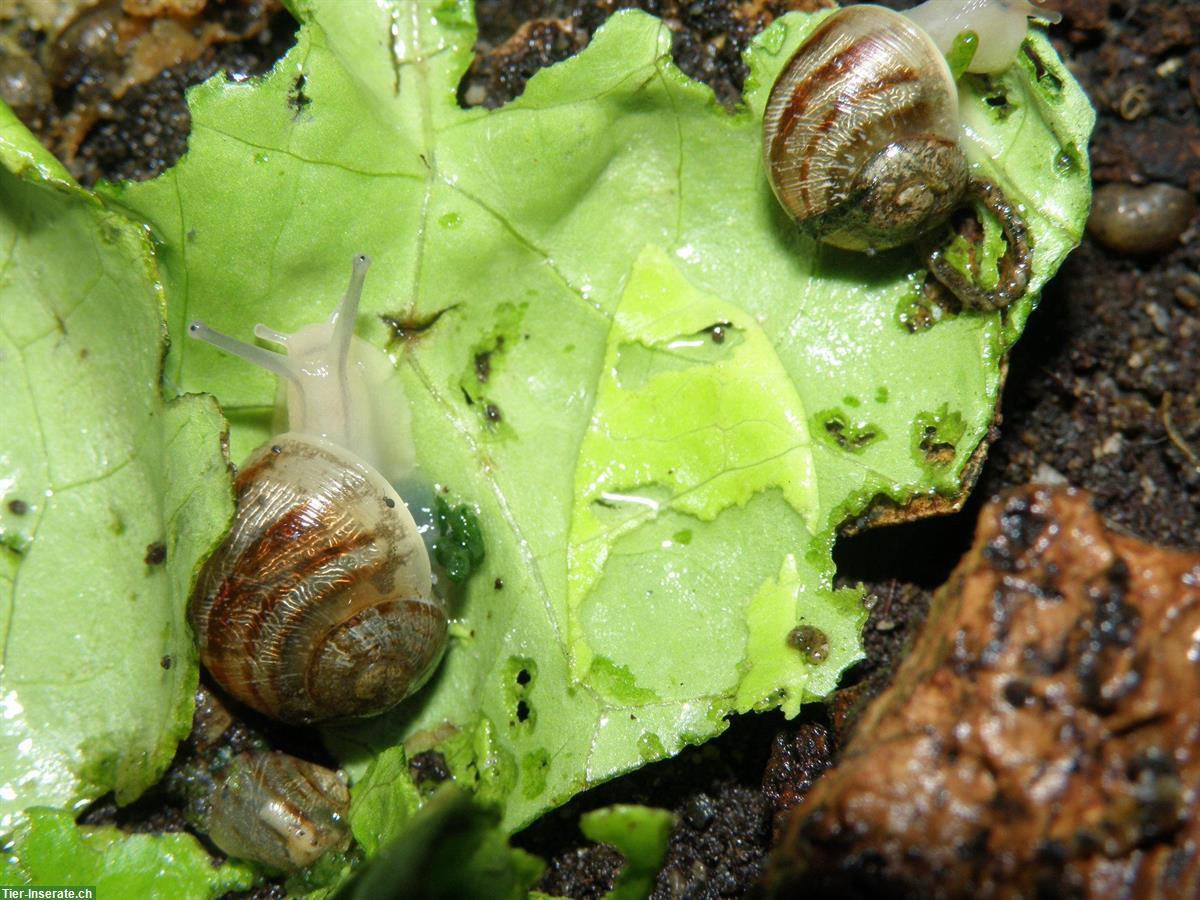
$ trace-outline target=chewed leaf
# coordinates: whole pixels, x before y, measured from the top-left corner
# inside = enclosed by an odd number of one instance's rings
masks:
[[[615,846],[625,858],[626,864],[616,879],[612,891],[605,896],[607,900],[627,900],[649,896],[667,852],[670,834],[675,822],[674,815],[666,810],[630,805],[618,805],[594,810],[581,817],[580,829],[589,839]]]
[[[1001,363],[1043,285],[1080,234],[1089,186],[1085,171],[1053,168],[1063,146],[1085,147],[1091,119],[1077,86],[1036,37],[1037,66],[1021,60],[1002,77],[1027,121],[992,119],[978,85],[964,82],[971,160],[1027,204],[1037,247],[1032,293],[1003,316],[921,308],[922,262],[908,247],[870,257],[823,248],[800,236],[775,203],[763,172],[760,114],[771,80],[816,18],[787,15],[755,40],[745,109],[730,115],[670,61],[671,34],[660,21],[633,11],[614,15],[580,55],[536,74],[520,99],[494,111],[460,109],[455,89],[471,58],[475,23],[467,0],[297,3],[303,23],[296,46],[266,78],[238,83],[217,77],[190,93],[193,130],[188,156],[159,180],[114,188],[110,194],[151,224],[159,241],[173,337],[194,316],[244,339],[258,320],[289,330],[325,316],[352,253],[373,256],[358,334],[391,352],[412,412],[413,443],[428,497],[436,484],[476,516],[484,552],[442,550],[464,581],[446,660],[424,692],[379,721],[325,732],[355,775],[396,744],[441,750],[457,780],[503,806],[505,827],[516,828],[590,785],[720,733],[730,713],[780,704],[792,714],[803,699],[828,691],[859,652],[860,594],[832,591],[835,529],[879,501],[961,493],[964,471],[988,431],[1001,382]],[[270,434],[273,380],[183,339],[175,341],[167,370],[183,390],[214,392],[232,418],[231,451],[238,461]],[[301,78],[307,105],[289,103]]]
[[[692,593],[713,577],[720,560],[736,555],[743,537],[734,533],[732,547],[719,541],[700,554],[691,542],[707,545],[708,525],[729,507],[744,507],[758,494],[773,490],[785,501],[797,529],[814,533],[820,524],[815,473],[803,404],[769,341],[755,320],[736,306],[692,288],[660,247],[647,247],[637,259],[614,314],[593,411],[576,463],[574,511],[568,542],[568,596],[573,679],[585,680],[596,651],[611,661],[626,655],[619,640],[610,647],[611,623],[594,635],[582,607],[601,579],[614,550],[643,545],[636,534],[643,529],[658,535],[665,516],[673,537],[661,539],[661,563],[643,556],[637,562],[650,583],[656,576],[675,587],[626,610],[628,620],[644,627],[658,621],[672,630],[695,636],[710,628],[725,629],[730,622],[691,602]],[[614,561],[611,573],[625,581],[631,574],[623,561]],[[670,696],[670,685],[650,688],[650,697]],[[667,681],[687,673],[674,668]],[[638,660],[630,657],[627,667],[638,668]],[[732,606],[740,599],[729,591]]]
[[[831,591],[791,554],[785,558],[776,578],[763,583],[746,608],[748,634],[742,675],[735,703],[739,712],[780,707],[789,717],[797,715],[803,701],[824,696],[833,690],[842,671],[863,656],[858,638],[866,615],[856,590]]]

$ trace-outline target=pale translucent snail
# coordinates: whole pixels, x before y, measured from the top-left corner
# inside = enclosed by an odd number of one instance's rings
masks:
[[[255,860],[281,872],[302,869],[330,850],[346,850],[350,845],[350,827],[347,818],[350,808],[350,793],[341,774],[282,752],[241,752],[218,777],[209,812],[208,837],[229,856]]]
[[[338,772],[278,751],[238,754],[218,776],[205,830],[213,843],[229,856],[255,860],[278,871],[291,872],[305,867],[330,850],[347,850],[352,839],[348,819],[350,793],[342,776]]]
[[[903,14],[921,27],[933,40],[943,54],[948,54],[956,38],[965,31],[973,31],[979,38],[979,44],[966,71],[974,73],[997,73],[1009,67],[1027,34],[1027,19],[1032,17],[1055,23],[1061,20],[1061,13],[1026,0],[927,0]]]
[[[290,873],[309,866],[327,851],[346,851],[352,842],[348,818],[350,799],[345,773],[269,748],[266,739],[253,723],[233,713],[218,695],[202,684],[197,690],[192,732],[170,768],[163,786],[167,797],[194,830],[204,835],[226,855],[257,862],[275,871]]]
[[[973,31],[980,39],[972,65],[987,70],[1010,63],[1023,38],[1028,14],[1052,19],[1052,15],[1022,0],[932,0],[905,15],[875,5],[846,6],[822,21],[786,64],[773,87],[764,114],[764,163],[774,194],[799,225],[821,241],[845,249],[871,252],[911,243],[930,233],[969,199],[977,199],[998,216],[1009,248],[1001,262],[1000,284],[986,292],[948,264],[940,247],[930,249],[927,260],[930,270],[966,304],[983,309],[1002,308],[1023,294],[1029,282],[1030,241],[1023,220],[994,183],[972,177],[959,141],[958,90],[944,55],[959,32]]]
[[[198,638],[201,660],[215,680],[234,698],[272,717],[296,724],[379,714],[405,699],[429,678],[445,650],[448,614],[433,586],[429,555],[412,516],[390,481],[407,473],[381,474],[380,468],[406,458],[393,426],[404,419],[403,403],[380,403],[391,366],[381,352],[352,334],[369,259],[358,255],[347,292],[330,319],[286,336],[259,324],[254,333],[286,348],[285,356],[227,337],[198,322],[189,325],[190,334],[275,373],[287,384],[287,429],[254,452],[235,477],[238,511],[226,540],[204,565],[189,607],[189,617]]]

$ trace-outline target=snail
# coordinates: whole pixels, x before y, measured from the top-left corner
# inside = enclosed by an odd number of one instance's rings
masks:
[[[304,868],[330,849],[344,851],[350,846],[351,834],[347,818],[350,802],[349,790],[338,772],[278,751],[264,752],[242,752],[220,773],[208,812],[206,830],[213,843],[229,856],[256,860],[275,870],[289,872]]]
[[[195,832],[201,833],[228,856],[257,861],[275,871],[290,872],[309,866],[326,851],[347,851],[352,841],[347,817],[350,800],[344,773],[270,748],[264,735],[251,723],[232,712],[213,691],[201,683],[196,692],[192,732],[179,751],[164,781],[165,794]]]
[[[981,58],[984,69],[995,69],[998,49],[1008,63],[1024,35],[1026,16],[1055,17],[1023,0],[931,0],[907,16],[873,4],[843,8],[823,20],[789,60],[772,88],[764,114],[764,163],[774,195],[798,224],[819,240],[842,249],[871,252],[924,240],[957,209],[975,199],[999,219],[1009,248],[1000,262],[1000,282],[987,292],[950,265],[940,245],[927,250],[928,269],[967,305],[986,310],[1002,308],[1025,293],[1030,273],[1030,237],[1020,215],[995,183],[971,176],[959,139],[958,92],[944,53],[961,30],[972,30],[980,39],[972,64]],[[936,24],[942,45],[913,19]],[[1002,39],[996,47],[990,37],[999,30]]]
[[[202,568],[188,611],[205,667],[227,693],[252,708],[284,722],[303,724],[379,714],[399,703],[427,680],[441,657],[447,639],[447,612],[434,589],[428,552],[408,507],[378,467],[393,463],[387,418],[399,415],[400,407],[378,408],[382,381],[392,368],[380,351],[352,335],[369,258],[356,256],[348,290],[330,319],[287,336],[259,324],[254,333],[286,348],[286,356],[244,343],[193,321],[189,334],[277,374],[287,385],[287,429],[254,452],[236,475],[237,512],[227,538]]]

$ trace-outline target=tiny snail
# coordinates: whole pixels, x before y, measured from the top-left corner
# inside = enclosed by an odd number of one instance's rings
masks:
[[[229,856],[256,861],[276,871],[292,872],[305,867],[329,850],[346,851],[352,841],[347,819],[350,798],[343,773],[270,749],[264,735],[229,709],[216,694],[202,684],[197,688],[192,731],[170,768],[163,786],[169,801],[181,811],[187,823]]]
[[[775,196],[796,222],[817,239],[841,249],[872,252],[921,240],[969,201],[978,200],[999,219],[1009,248],[1000,263],[1000,281],[992,291],[984,290],[953,267],[937,245],[926,253],[931,273],[969,306],[988,310],[1002,308],[1025,293],[1030,273],[1030,239],[1021,217],[995,184],[972,176],[960,144],[957,86],[943,52],[960,32],[968,29],[981,38],[972,65],[981,60],[985,71],[1008,64],[1024,36],[1027,15],[1055,16],[1021,0],[930,0],[907,16],[875,5],[849,6],[825,18],[788,61],[773,87],[764,114],[764,164]],[[928,29],[934,29],[946,46],[941,48]]]
[[[349,790],[339,773],[281,752],[239,753],[218,777],[205,830],[215,845],[231,857],[255,860],[273,869],[288,872],[304,868],[330,849],[344,851],[350,846],[351,834],[347,818],[350,802]]]
[[[382,713],[413,693],[433,673],[447,641],[447,613],[434,588],[428,551],[409,510],[379,467],[394,463],[388,428],[403,412],[402,405],[383,406],[380,402],[391,365],[380,351],[352,335],[369,259],[358,255],[347,292],[330,319],[287,336],[259,324],[254,334],[287,348],[285,356],[230,338],[196,321],[188,327],[191,335],[273,372],[286,383],[288,428],[254,452],[236,476],[237,514],[225,541],[205,564],[189,606],[189,618],[197,636],[202,663],[222,688],[245,705],[285,722],[303,724]]]

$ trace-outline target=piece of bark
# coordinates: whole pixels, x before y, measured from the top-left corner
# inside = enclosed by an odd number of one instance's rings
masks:
[[[1082,491],[1028,486],[984,508],[973,548],[937,596],[925,627],[891,686],[864,714],[838,766],[820,779],[795,811],[768,870],[767,885],[776,895],[831,887],[840,896],[1016,898],[1045,897],[1200,897],[1200,556],[1158,549],[1108,530]]]
[[[763,795],[774,809],[773,822],[775,841],[784,833],[788,813],[801,802],[804,796],[830,766],[831,742],[829,731],[823,724],[816,722],[802,722],[793,728],[778,733],[775,737],[763,779]]]

